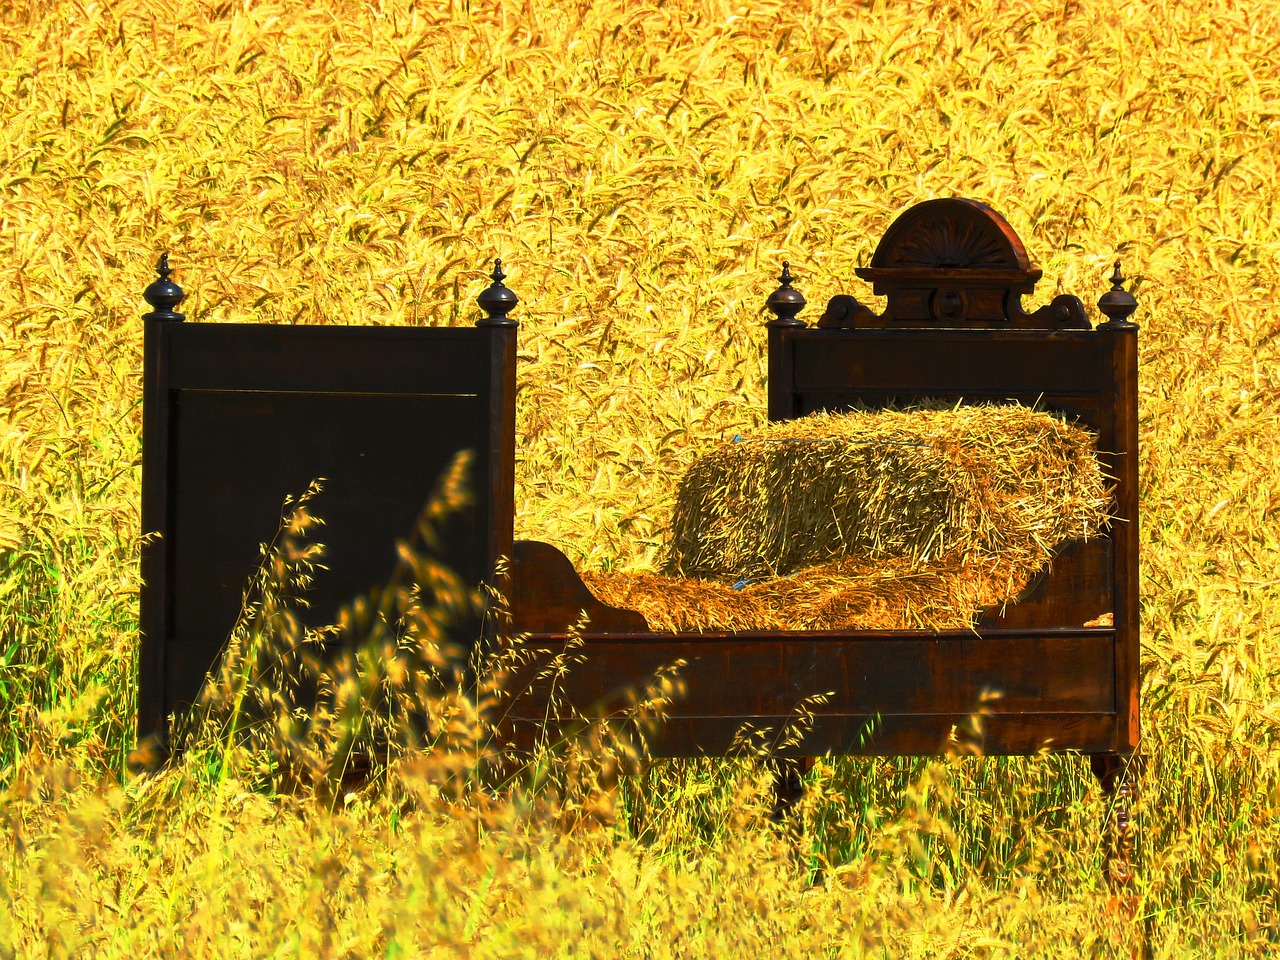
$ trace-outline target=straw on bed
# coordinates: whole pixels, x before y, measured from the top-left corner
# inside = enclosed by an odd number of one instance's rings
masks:
[[[766,630],[911,629],[937,630],[969,626],[974,609],[1000,604],[1006,575],[977,567],[929,568],[902,561],[850,560],[807,568],[792,576],[759,578],[737,587],[721,582],[639,573],[583,573],[583,580],[592,593],[605,604],[639,611],[653,630],[680,632]]]
[[[588,574],[583,580],[602,602],[639,611],[655,630],[943,629],[968,625],[975,611],[1014,598],[1063,541],[1098,535],[1106,521],[1106,487],[1094,454],[1094,437],[1088,431],[1027,407],[990,405],[817,415],[773,424],[716,448],[696,460],[679,486],[666,574]]]

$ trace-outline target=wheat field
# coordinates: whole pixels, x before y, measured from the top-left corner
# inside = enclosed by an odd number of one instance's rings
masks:
[[[1267,956],[1280,947],[1280,275],[1280,8],[1222,0],[1022,0],[669,2],[322,0],[312,3],[176,0],[12,0],[0,19],[0,957],[812,957]],[[516,534],[559,544],[583,570],[655,570],[679,474],[707,444],[761,423],[766,405],[762,305],[785,258],[812,305],[838,292],[869,293],[853,276],[896,213],[925,198],[979,198],[1004,213],[1046,275],[1033,303],[1067,292],[1094,303],[1118,257],[1141,304],[1142,752],[1139,876],[1130,895],[1116,896],[1102,880],[1104,802],[1081,757],[820,761],[793,833],[764,822],[768,776],[753,762],[657,763],[618,777],[607,745],[573,745],[509,791],[439,790],[456,758],[440,751],[406,766],[397,789],[334,798],[272,793],[251,750],[203,749],[152,777],[129,774],[136,695],[142,293],[160,251],[169,251],[191,320],[403,324],[470,324],[493,257],[501,256],[521,301]]]

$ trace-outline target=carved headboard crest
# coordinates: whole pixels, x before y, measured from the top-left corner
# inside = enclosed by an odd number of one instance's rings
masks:
[[[1031,264],[1022,242],[1006,220],[986,204],[961,197],[924,201],[901,214],[889,227],[876,250],[869,267],[856,268],[856,275],[872,283],[875,294],[887,297],[887,309],[879,316],[848,294],[833,297],[818,323],[819,327],[883,328],[904,325],[926,325],[942,327],[1043,329],[1090,328],[1082,303],[1076,296],[1057,296],[1051,303],[1028,314],[1022,307],[1021,296],[1032,293],[1043,272]]]

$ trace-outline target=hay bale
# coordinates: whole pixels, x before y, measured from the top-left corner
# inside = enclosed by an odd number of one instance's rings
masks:
[[[1094,435],[1055,417],[1014,404],[817,415],[769,425],[747,438],[720,446],[696,460],[680,484],[665,575],[616,573],[583,575],[588,588],[605,604],[639,611],[656,631],[950,629],[970,627],[975,611],[1014,599],[1062,542],[1097,535],[1106,523],[1107,489],[1094,454]]]
[[[1106,521],[1106,489],[1095,458],[1093,434],[1056,417],[1016,405],[985,405],[817,415],[767,425],[748,437],[720,445],[695,461],[679,485],[665,572],[677,576],[724,580],[782,575],[850,556],[966,566],[998,555],[1038,567],[1060,541],[1096,534]]]

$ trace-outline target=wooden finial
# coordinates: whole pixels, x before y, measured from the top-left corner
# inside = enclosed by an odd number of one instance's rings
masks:
[[[476,326],[498,326],[515,327],[519,324],[506,316],[519,302],[519,298],[502,283],[506,277],[499,258],[495,260],[495,267],[490,276],[493,282],[477,297],[477,302],[486,313],[486,317],[478,321]]]
[[[159,278],[147,287],[143,295],[147,303],[153,308],[151,312],[143,315],[143,320],[156,320],[166,322],[182,322],[186,317],[174,309],[185,299],[185,292],[174,282],[168,278],[171,272],[167,252],[162,254],[155,268]]]
[[[1128,318],[1134,313],[1138,305],[1136,298],[1124,289],[1123,284],[1126,280],[1121,271],[1121,261],[1116,260],[1110,281],[1113,287],[1099,299],[1098,304],[1099,310],[1109,319],[1099,326],[1112,327],[1137,327]]]
[[[768,322],[768,327],[804,327],[805,323],[796,319],[796,315],[805,307],[806,301],[802,294],[792,286],[792,277],[789,267],[789,261],[784,261],[782,272],[779,277],[780,285],[770,296],[766,302],[766,307],[775,314],[775,319]]]

